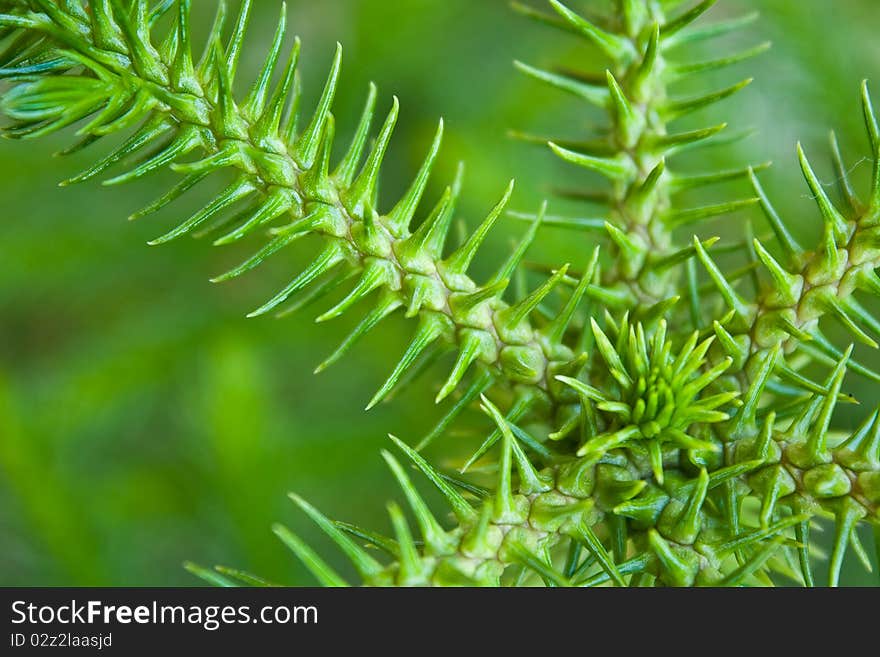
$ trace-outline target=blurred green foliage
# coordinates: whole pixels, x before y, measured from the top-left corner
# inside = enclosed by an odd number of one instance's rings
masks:
[[[0,585],[190,585],[197,582],[180,567],[184,559],[232,564],[287,584],[312,584],[299,565],[268,529],[273,520],[289,522],[314,546],[327,546],[293,509],[284,492],[295,489],[332,516],[384,528],[383,501],[395,492],[378,454],[389,431],[411,442],[422,435],[437,416],[430,391],[438,377],[426,376],[394,401],[366,414],[361,410],[402,348],[412,326],[399,318],[363,342],[345,362],[316,378],[309,373],[351,328],[347,319],[319,327],[304,318],[245,320],[244,313],[266,298],[306,256],[283,260],[240,282],[213,287],[206,280],[246,253],[250,245],[214,249],[195,240],[152,249],[143,245],[185,212],[184,202],[159,218],[128,225],[122,219],[166,187],[152,178],[123,190],[98,190],[95,184],[59,190],[57,183],[93,160],[92,154],[50,159],[63,142],[3,143],[0,158],[3,187],[0,271]],[[502,0],[292,0],[289,19],[303,39],[306,100],[313,103],[337,39],[345,45],[343,82],[335,113],[342,133],[352,130],[369,79],[378,82],[384,103],[395,93],[401,98],[402,116],[383,184],[391,197],[404,188],[442,114],[449,129],[439,173],[448,178],[461,158],[469,165],[461,216],[472,221],[494,201],[510,176],[519,180],[515,206],[532,210],[555,186],[586,185],[541,149],[508,139],[508,128],[575,137],[590,132],[591,111],[514,73],[510,62],[516,58],[539,64],[596,57],[570,39],[515,16]],[[856,94],[861,77],[880,79],[877,0],[725,0],[710,13],[710,20],[760,8],[763,17],[746,36],[748,42],[774,41],[772,52],[724,74],[716,85],[754,74],[754,86],[717,111],[736,130],[754,126],[757,136],[736,145],[734,162],[774,160],[777,165],[762,177],[780,210],[807,235],[816,235],[816,212],[794,164],[794,143],[800,138],[816,163],[827,153],[826,131],[834,126],[858,180],[866,180],[865,141]],[[529,257],[546,262],[583,262],[593,246],[548,229]],[[243,66],[253,71],[277,17],[278,2],[260,0]],[[500,229],[485,253],[487,271],[522,227],[511,221]],[[741,223],[728,221],[703,228],[729,239],[742,238]],[[852,392],[870,404],[877,403],[877,391],[851,376]],[[703,154],[705,170],[731,157],[727,149]],[[842,580],[849,585],[872,582],[855,564]],[[592,208],[554,201],[550,210],[589,213]],[[213,0],[195,6],[208,24]],[[765,228],[755,213],[758,233]]]

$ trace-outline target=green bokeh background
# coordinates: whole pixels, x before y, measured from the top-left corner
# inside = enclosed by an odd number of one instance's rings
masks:
[[[215,287],[206,280],[249,252],[253,244],[214,249],[205,242],[184,240],[158,249],[144,246],[199,201],[191,198],[158,217],[129,224],[123,218],[165,189],[174,174],[161,174],[123,189],[100,189],[96,183],[61,190],[56,183],[85,167],[95,155],[51,158],[70,136],[52,142],[0,144],[3,193],[0,254],[0,585],[190,585],[197,582],[180,567],[185,559],[238,566],[290,585],[313,582],[268,529],[275,520],[288,523],[340,565],[341,561],[285,498],[294,489],[332,516],[385,529],[384,501],[396,494],[379,455],[388,431],[413,442],[439,417],[431,402],[439,372],[412,385],[394,401],[365,414],[361,410],[402,350],[413,326],[396,318],[363,342],[344,362],[315,378],[310,371],[345,336],[353,317],[318,326],[306,318],[246,320],[243,315],[274,292],[315,246],[311,244],[240,281]],[[572,39],[519,18],[500,0],[290,0],[289,25],[302,37],[306,102],[314,102],[337,39],[345,45],[342,85],[335,112],[342,135],[350,133],[369,80],[378,82],[383,104],[397,93],[403,109],[383,184],[388,199],[401,190],[422,156],[439,116],[447,118],[447,139],[433,190],[450,177],[458,160],[467,160],[468,174],[461,215],[472,225],[493,202],[511,176],[519,180],[514,205],[528,210],[562,180],[584,184],[544,151],[507,138],[509,127],[572,136],[587,134],[596,113],[513,72],[512,60],[594,66],[596,55]],[[880,13],[875,0],[724,0],[711,12],[710,21],[759,8],[764,16],[746,35],[727,39],[728,44],[774,41],[772,53],[705,81],[717,86],[754,74],[755,84],[700,122],[730,120],[732,130],[753,126],[758,134],[727,151],[705,151],[700,168],[743,162],[776,161],[763,178],[781,210],[800,234],[815,237],[819,218],[795,167],[794,144],[800,138],[826,181],[833,180],[827,162],[826,131],[834,125],[859,182],[867,181],[866,144],[858,101],[858,82],[869,76],[880,99]],[[583,262],[592,248],[591,238],[548,229],[530,257],[549,262]],[[278,1],[258,0],[244,69],[253,72],[277,20]],[[483,256],[486,269],[498,260],[522,225],[503,222]],[[700,227],[704,235],[742,236],[740,225],[728,220]],[[877,390],[851,376],[852,390],[868,404],[878,402]],[[851,585],[878,582],[850,563],[843,581]],[[215,0],[197,0],[195,25],[206,27]],[[551,210],[593,212],[554,201]],[[846,426],[858,416],[851,412],[839,416]]]

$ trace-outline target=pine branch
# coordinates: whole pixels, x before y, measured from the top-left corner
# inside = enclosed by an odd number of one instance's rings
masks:
[[[339,79],[342,49],[338,49],[319,104],[307,124],[299,123],[298,41],[284,57],[285,11],[262,70],[244,98],[233,93],[251,2],[244,0],[231,37],[222,41],[226,6],[222,4],[203,56],[195,61],[189,28],[189,0],[161,3],[150,11],[145,2],[94,2],[89,5],[33,0],[7,2],[0,26],[18,40],[30,40],[33,45],[6,53],[1,74],[13,83],[3,98],[3,111],[16,122],[4,132],[9,137],[36,138],[78,123],[81,141],[69,150],[79,150],[109,135],[132,133],[115,151],[68,183],[88,181],[127,161],[127,170],[105,182],[118,185],[170,167],[186,176],[176,187],[133,216],[140,217],[161,209],[214,173],[231,170],[236,180],[195,214],[151,243],[158,245],[191,233],[221,231],[215,245],[229,244],[271,226],[269,242],[250,259],[214,280],[227,280],[243,274],[305,235],[320,234],[327,244],[314,261],[251,317],[274,311],[295,294],[334,279],[339,270],[359,275],[348,296],[317,319],[322,322],[338,317],[363,298],[372,297],[372,309],[338,350],[319,366],[319,371],[337,360],[361,337],[396,310],[418,320],[417,332],[390,376],[369,403],[368,409],[386,397],[422,354],[439,342],[453,343],[460,353],[437,401],[454,392],[475,363],[487,369],[493,380],[522,387],[520,399],[550,398],[558,388],[552,376],[561,372],[575,373],[580,364],[564,341],[566,328],[581,298],[598,293],[588,281],[543,331],[533,325],[529,316],[565,275],[564,267],[525,300],[511,306],[502,299],[512,274],[535,232],[530,230],[512,258],[483,286],[466,274],[478,249],[510,200],[512,185],[476,231],[451,255],[443,251],[462,181],[448,187],[430,214],[413,230],[412,223],[426,188],[443,137],[442,121],[423,165],[406,194],[386,214],[380,211],[377,180],[399,112],[396,98],[369,154],[364,155],[377,98],[372,87],[355,137],[342,162],[330,167],[335,125],[331,110]],[[152,34],[152,25],[165,13],[174,13],[175,25],[163,38]]]
[[[869,200],[865,204],[854,194],[832,133],[832,147],[847,207],[842,210],[833,204],[798,144],[799,164],[823,218],[823,244],[811,253],[798,246],[753,174],[751,178],[784,255],[780,264],[757,239],[754,248],[771,281],[755,304],[744,303],[703,250],[699,255],[732,311],[730,332],[715,321],[714,326],[722,351],[742,368],[740,378],[745,388],[743,407],[724,432],[735,462],[743,458],[765,460],[765,466],[749,476],[748,486],[762,501],[761,518],[764,525],[771,521],[780,503],[798,513],[806,511],[835,518],[836,534],[828,584],[837,585],[845,550],[850,544],[861,554],[855,528],[862,520],[880,525],[880,430],[876,411],[871,412],[857,430],[837,445],[830,438],[832,413],[843,398],[841,388],[847,367],[877,381],[875,372],[852,361],[852,345],[841,353],[819,330],[819,319],[831,315],[859,340],[877,349],[869,331],[877,332],[880,325],[853,296],[858,291],[873,295],[880,293],[876,271],[880,261],[875,235],[880,225],[880,143],[877,120],[866,83],[862,84],[862,105],[872,154],[873,174]],[[814,393],[798,407],[793,420],[779,429],[772,411],[759,425],[758,412],[773,372]],[[818,355],[837,360],[836,367],[824,383],[811,382],[785,363],[786,352],[816,343]],[[805,579],[812,580],[805,546],[801,558]]]
[[[673,51],[697,19],[715,3],[703,3],[671,20],[661,3],[620,2],[617,12],[601,22],[592,22],[556,0],[550,0],[553,16],[515,2],[514,9],[527,16],[574,33],[598,49],[612,63],[605,72],[584,72],[567,69],[545,70],[517,62],[517,68],[533,79],[576,96],[588,105],[600,107],[608,112],[608,125],[601,138],[586,144],[562,145],[566,140],[550,139],[549,148],[564,161],[604,176],[610,182],[608,191],[583,193],[583,197],[604,202],[608,213],[591,224],[559,217],[554,224],[578,230],[597,228],[606,231],[614,264],[603,275],[603,286],[618,290],[636,300],[634,319],[655,315],[659,306],[678,296],[680,285],[680,266],[688,259],[669,260],[683,248],[673,239],[673,230],[679,225],[718,217],[758,202],[755,198],[690,209],[677,208],[675,198],[680,191],[746,177],[748,169],[718,173],[694,174],[674,170],[675,156],[687,147],[700,147],[724,129],[725,125],[677,133],[671,128],[677,119],[727,98],[748,85],[751,80],[695,98],[676,98],[671,91],[674,84],[683,78],[723,68],[766,51],[767,45],[697,65],[675,61]],[[526,212],[519,217],[532,218]]]
[[[880,282],[874,270],[880,265],[880,253],[876,236],[880,222],[880,157],[872,134],[876,120],[865,82],[862,95],[863,109],[874,152],[871,157],[875,178],[869,202],[865,204],[855,196],[844,169],[840,168],[842,184],[849,190],[848,207],[842,210],[835,206],[814,172],[800,145],[798,151],[800,167],[823,218],[823,241],[816,250],[808,251],[799,245],[771,203],[754,172],[749,174],[756,193],[773,230],[781,252],[778,260],[761,240],[753,239],[754,252],[769,280],[754,302],[744,299],[715,264],[698,239],[694,237],[694,248],[731,312],[727,322],[715,322],[714,328],[725,351],[745,371],[746,381],[750,380],[749,370],[771,350],[781,346],[790,351],[800,343],[816,343],[818,349],[831,358],[840,358],[842,352],[831,345],[819,331],[819,321],[826,316],[833,317],[859,341],[877,349],[877,343],[872,336],[880,326],[853,296],[858,291],[870,294],[880,294]],[[875,381],[880,377],[864,367],[856,366],[856,370]]]

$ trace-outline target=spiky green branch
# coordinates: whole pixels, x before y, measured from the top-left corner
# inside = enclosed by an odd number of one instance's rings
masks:
[[[817,250],[808,251],[799,245],[771,203],[753,172],[749,175],[782,253],[778,260],[759,239],[753,241],[755,253],[769,280],[756,300],[751,303],[738,293],[695,237],[694,248],[731,312],[728,329],[716,320],[713,327],[726,353],[733,358],[737,369],[746,369],[747,379],[753,378],[749,373],[767,352],[781,345],[787,353],[802,345],[813,346],[830,358],[839,358],[841,354],[818,330],[820,319],[828,315],[839,321],[857,340],[877,349],[877,343],[871,336],[880,326],[853,295],[857,290],[875,295],[880,293],[880,279],[874,271],[880,264],[877,234],[880,229],[880,149],[876,132],[877,123],[866,82],[862,85],[862,104],[870,139],[873,179],[869,202],[864,203],[855,195],[834,139],[831,144],[842,186],[846,189],[847,208],[841,210],[836,207],[810,165],[800,145],[798,151],[800,167],[823,217],[823,241]],[[856,370],[878,382],[879,377],[866,368],[857,366]],[[791,370],[783,369],[783,377],[797,378]]]
[[[335,130],[331,110],[339,79],[342,49],[338,48],[324,90],[311,120],[299,127],[298,40],[284,61],[285,11],[262,70],[243,99],[233,91],[252,2],[244,0],[230,39],[222,41],[225,13],[222,3],[201,61],[194,61],[189,26],[190,0],[161,4],[151,11],[145,2],[134,2],[130,11],[121,2],[67,3],[36,0],[8,3],[0,24],[12,38],[38,38],[32,47],[6,53],[2,74],[14,83],[4,96],[3,110],[18,123],[6,130],[8,137],[35,138],[87,120],[79,130],[82,148],[105,136],[136,129],[120,147],[68,183],[97,177],[126,160],[136,165],[106,182],[124,183],[169,166],[186,176],[178,185],[135,216],[156,212],[215,172],[233,171],[236,180],[198,212],[152,243],[158,244],[203,230],[222,229],[216,244],[229,244],[272,225],[272,240],[251,258],[215,281],[241,276],[304,235],[319,234],[327,245],[309,266],[251,316],[269,313],[295,294],[340,272],[360,274],[347,296],[317,319],[322,322],[339,316],[365,297],[374,296],[373,308],[319,370],[336,361],[360,337],[398,309],[418,320],[418,329],[406,351],[368,407],[381,401],[422,354],[439,341],[453,342],[460,353],[438,399],[453,393],[474,363],[483,364],[496,380],[525,387],[546,397],[561,389],[552,378],[559,372],[576,372],[579,363],[562,339],[581,297],[600,293],[587,281],[543,330],[535,328],[528,317],[565,275],[565,267],[525,299],[512,306],[501,299],[512,275],[535,233],[533,229],[488,283],[479,286],[466,274],[477,251],[508,203],[513,185],[472,235],[452,254],[443,253],[461,181],[446,190],[427,218],[411,230],[444,134],[442,121],[423,164],[406,194],[386,213],[380,212],[377,181],[399,113],[396,98],[370,152],[364,156],[376,102],[376,89],[371,87],[364,113],[347,154],[334,168],[329,164]],[[150,31],[156,18],[175,8],[176,26],[159,41]]]
[[[719,349],[737,364],[744,391],[744,407],[722,434],[734,460],[742,453],[757,454],[770,463],[747,482],[752,492],[762,498],[761,521],[768,523],[781,499],[788,506],[835,517],[838,527],[831,567],[831,583],[835,585],[848,542],[858,540],[853,528],[863,519],[878,523],[878,467],[880,463],[880,437],[876,411],[869,414],[858,430],[839,446],[829,444],[831,417],[839,398],[846,366],[877,381],[876,373],[851,360],[852,346],[842,353],[819,330],[819,322],[826,314],[836,319],[858,339],[877,349],[869,331],[879,335],[877,322],[854,297],[856,290],[876,295],[880,290],[875,270],[880,264],[876,235],[880,221],[880,143],[876,118],[866,83],[862,84],[862,105],[869,138],[873,174],[869,200],[864,204],[854,192],[832,134],[832,149],[847,207],[843,210],[836,208],[798,145],[799,165],[821,212],[824,225],[822,246],[811,253],[797,244],[752,173],[751,179],[783,253],[783,263],[778,262],[758,239],[754,243],[756,254],[772,281],[753,305],[745,301],[733,288],[695,239],[698,254],[731,311],[729,330],[714,321]],[[772,412],[761,429],[757,414],[773,372],[815,393],[802,407],[790,425],[777,430]],[[808,354],[839,360],[836,368],[824,385],[811,381],[786,364],[784,354],[817,344]],[[801,560],[806,570],[809,558],[802,552]],[[808,523],[803,523],[801,534],[807,533]]]
[[[560,72],[517,63],[517,67],[529,76],[607,111],[609,121],[602,137],[586,142],[550,139],[549,146],[562,160],[606,177],[610,183],[607,190],[598,192],[575,189],[562,195],[599,201],[608,208],[604,216],[589,220],[554,217],[550,223],[579,230],[589,225],[607,233],[612,248],[613,266],[603,273],[603,286],[620,291],[637,301],[636,317],[661,317],[680,296],[678,267],[692,254],[687,245],[677,245],[672,233],[676,228],[726,214],[757,202],[757,198],[729,201],[696,208],[678,208],[672,198],[682,191],[746,177],[748,169],[693,174],[674,170],[671,161],[681,152],[701,145],[725,129],[726,124],[681,132],[670,131],[671,123],[727,98],[750,84],[749,78],[730,87],[695,97],[675,97],[669,89],[682,78],[724,67],[765,51],[768,43],[732,56],[697,64],[674,61],[669,54],[689,36],[688,27],[715,3],[707,1],[671,20],[663,3],[620,1],[618,11],[600,24],[589,21],[556,0],[549,0],[555,14],[546,14],[515,2],[514,7],[522,13],[576,35],[597,48],[612,64],[606,71],[597,73],[564,69]]]

